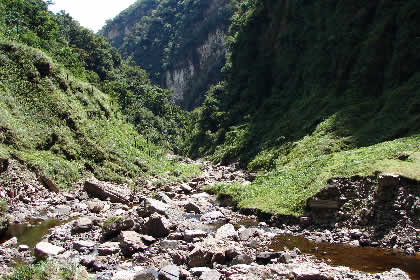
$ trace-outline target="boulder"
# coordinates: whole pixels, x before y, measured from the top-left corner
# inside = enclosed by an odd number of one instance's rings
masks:
[[[196,247],[190,253],[188,257],[189,261],[188,260],[188,265],[191,267],[203,267],[210,266],[213,255],[213,253],[207,249],[206,248]]]
[[[109,199],[112,203],[118,203],[129,204],[130,202],[131,191],[127,188],[117,186],[107,183],[96,180],[87,180],[84,185],[84,189],[88,194],[89,196],[105,200]]]
[[[186,184],[182,184],[180,187],[181,192],[186,193],[184,194],[189,194],[193,192],[193,190],[190,186]]]
[[[232,265],[245,264],[250,264],[256,259],[247,254],[241,254],[233,258],[232,263]]]
[[[137,208],[137,214],[141,217],[147,217],[153,214],[154,213],[158,213],[165,216],[168,214],[166,212],[168,208],[167,204],[157,200],[149,198],[148,198],[143,201],[142,205]]]
[[[307,265],[303,264],[299,266],[292,269],[292,273],[295,277],[296,280],[326,280],[329,278],[328,277],[324,275],[318,270]]]
[[[144,233],[152,236],[156,238],[159,238],[168,236],[170,232],[171,225],[169,221],[164,217],[156,213],[155,213],[150,216],[150,217],[144,226]]]
[[[90,231],[93,227],[93,222],[90,218],[86,217],[81,217],[83,218],[80,218],[74,222],[71,230],[72,234],[76,234]]]
[[[184,233],[184,240],[188,242],[190,242],[194,240],[196,238],[200,238],[209,236],[208,235],[208,233],[204,231],[200,230],[186,230]]]
[[[251,238],[259,235],[259,230],[256,228],[245,228],[247,229],[239,230],[239,239],[242,241],[247,241]]]
[[[145,250],[148,246],[145,246],[143,242],[142,235],[141,235],[134,231],[122,231],[119,236],[120,246],[122,252],[124,256],[129,257],[130,257],[135,253]]]
[[[199,206],[192,202],[188,202],[188,203],[184,205],[184,207],[185,211],[190,212],[192,212],[197,214],[201,214],[202,212]]]
[[[162,202],[167,204],[172,202],[171,198],[166,194],[162,192],[159,192],[155,197],[155,199]]]
[[[103,230],[102,235],[103,233],[104,238],[108,239],[116,236],[122,231],[128,230],[134,228],[135,224],[134,220],[128,217],[111,217],[104,223]]]
[[[213,211],[208,213],[207,213],[202,216],[201,216],[200,220],[203,222],[211,223],[223,220],[227,220],[224,214],[219,211]]]
[[[101,256],[110,255],[115,254],[120,252],[120,243],[118,242],[108,242],[101,244],[98,248],[98,254]]]
[[[149,270],[141,270],[136,273],[134,277],[134,280],[155,280],[155,277],[153,273]]]
[[[256,257],[256,261],[258,264],[265,265],[270,263],[271,261],[272,260],[279,257],[280,255],[279,253],[275,252],[259,252]]]
[[[56,256],[64,252],[65,252],[65,248],[64,248],[57,246],[54,245],[48,242],[40,242],[38,243],[37,243],[34,249],[34,254],[37,259],[44,259],[51,256]]]
[[[88,201],[87,203],[89,211],[95,213],[99,213],[104,209],[105,205],[105,203],[99,200],[95,200],[91,201]]]
[[[168,265],[164,267],[159,271],[158,278],[160,280],[178,280],[180,276],[180,270],[178,266],[174,265]]]
[[[220,239],[221,240],[226,239],[230,239],[237,240],[238,238],[238,234],[232,224],[227,224],[220,227],[216,232],[216,236],[215,234],[216,239]]]
[[[80,252],[89,251],[93,251],[96,244],[94,243],[96,242],[88,241],[81,240],[79,241],[74,241],[73,244],[73,249]]]

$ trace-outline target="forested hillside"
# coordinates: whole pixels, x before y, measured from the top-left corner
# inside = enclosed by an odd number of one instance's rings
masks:
[[[152,81],[157,84],[170,89],[174,92],[173,101],[185,108],[191,109],[201,104],[204,97],[203,93],[208,89],[210,85],[221,80],[220,70],[225,62],[225,54],[224,39],[230,22],[230,18],[236,4],[228,0],[194,1],[167,0],[163,1],[157,0],[140,0],[112,20],[100,31],[121,53],[124,58],[130,58],[148,72]]]
[[[269,174],[261,175],[250,187],[218,186],[216,190],[233,194],[239,205],[284,213],[301,213],[307,199],[326,184],[327,179],[331,177],[370,173],[376,171],[397,171],[419,179],[420,85],[419,19],[420,5],[418,1],[273,1],[250,0],[241,2],[239,11],[234,15],[228,39],[229,49],[228,60],[224,68],[228,78],[208,91],[203,107],[196,109],[188,153],[193,156],[209,155],[214,161],[226,163],[237,161],[252,170],[271,170]],[[396,159],[402,154],[406,154],[404,161]]]
[[[152,85],[146,72],[138,67],[125,63],[117,51],[103,38],[82,27],[66,13],[55,15],[47,11],[47,4],[42,1],[12,1],[2,0],[0,4],[0,92],[0,159],[18,159],[48,178],[60,187],[66,187],[89,174],[108,181],[134,183],[137,177],[155,175],[177,169],[180,176],[188,167],[175,165],[165,157],[169,147],[178,145],[182,135],[182,125],[185,115],[180,109],[168,102],[170,96],[169,92]]]

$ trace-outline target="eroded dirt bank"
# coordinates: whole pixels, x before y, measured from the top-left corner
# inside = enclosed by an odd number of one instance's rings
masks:
[[[9,215],[13,223],[22,223],[29,220],[41,221],[50,218],[65,222],[56,224],[43,237],[32,244],[23,244],[21,239],[10,239],[0,246],[0,274],[7,273],[17,259],[30,263],[47,256],[65,263],[70,261],[85,267],[87,271],[99,279],[236,279],[409,279],[409,275],[399,269],[392,269],[392,263],[381,273],[367,273],[341,266],[326,258],[317,258],[311,251],[317,251],[321,255],[330,253],[324,244],[339,243],[350,243],[356,250],[360,246],[379,246],[400,248],[405,254],[414,255],[419,252],[418,223],[419,196],[417,183],[393,176],[365,178],[334,179],[326,189],[309,202],[308,215],[295,224],[283,225],[279,216],[263,221],[254,216],[244,216],[230,207],[220,205],[215,196],[202,192],[204,186],[218,182],[246,182],[252,179],[250,175],[233,167],[215,166],[203,161],[203,175],[184,184],[162,185],[149,182],[145,188],[132,194],[123,186],[116,186],[92,179],[80,183],[73,192],[52,193],[39,183],[36,176],[17,162],[11,161],[2,175],[3,187],[0,191],[0,199],[7,199],[10,206]],[[313,248],[307,250],[296,243],[279,241],[282,237],[292,241],[293,237],[301,235],[314,242]],[[414,256],[404,258],[412,280],[420,277],[416,269],[409,271],[412,267],[420,266],[420,260]],[[31,246],[35,246],[35,255],[31,251]]]

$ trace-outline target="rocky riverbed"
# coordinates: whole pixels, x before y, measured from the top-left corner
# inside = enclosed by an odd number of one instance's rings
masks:
[[[30,220],[43,224],[50,219],[57,221],[48,232],[33,244],[23,244],[19,238],[9,238],[0,247],[0,274],[9,273],[16,262],[32,263],[40,259],[51,258],[64,263],[72,263],[84,266],[88,272],[98,279],[200,279],[204,280],[219,279],[408,279],[419,279],[420,273],[414,268],[410,275],[392,265],[381,272],[369,273],[343,266],[299,248],[298,243],[279,243],[278,238],[282,236],[305,236],[318,244],[312,250],[332,254],[320,244],[347,243],[355,248],[365,245],[395,247],[410,255],[416,255],[403,260],[415,267],[420,265],[418,257],[418,244],[415,215],[407,218],[407,226],[399,225],[408,234],[397,237],[398,241],[407,235],[409,242],[393,242],[391,246],[386,241],[382,243],[375,240],[366,245],[361,240],[368,240],[369,231],[351,228],[356,222],[345,224],[350,219],[335,221],[335,225],[320,225],[307,219],[302,219],[296,224],[281,224],[277,216],[264,222],[255,216],[246,216],[217,201],[215,196],[203,192],[203,187],[210,184],[235,181],[248,185],[253,176],[232,166],[213,166],[207,162],[197,162],[203,166],[203,175],[186,183],[167,185],[151,184],[133,194],[124,186],[116,186],[92,179],[82,182],[71,192],[54,193],[46,190],[36,177],[16,162],[10,162],[8,171],[3,174],[9,183],[2,190],[0,197],[9,201],[9,215],[13,223],[23,223]],[[326,198],[321,193],[318,199]]]

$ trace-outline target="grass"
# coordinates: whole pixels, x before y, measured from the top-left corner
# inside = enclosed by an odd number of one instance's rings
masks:
[[[241,208],[256,208],[265,212],[299,216],[304,213],[305,201],[327,185],[327,180],[333,177],[350,177],[354,175],[360,175],[364,176],[371,175],[378,171],[382,173],[396,173],[413,179],[420,180],[420,134],[365,147],[357,148],[348,147],[349,139],[338,135],[334,128],[334,115],[321,123],[313,133],[292,144],[288,153],[281,153],[276,160],[274,169],[260,176],[250,185],[245,187],[237,184],[229,185],[215,185],[207,187],[208,191],[232,196],[235,203]],[[408,155],[406,159],[402,160],[398,159],[401,154]]]
[[[74,77],[63,67],[52,62],[51,58],[41,51],[16,43],[5,41],[0,41],[0,108],[0,157],[7,157],[14,155],[28,163],[55,182],[61,188],[67,188],[83,177],[92,174],[99,179],[119,183],[127,183],[132,186],[138,177],[158,176],[167,181],[182,181],[200,173],[199,166],[182,164],[167,158],[168,150],[147,140],[137,132],[133,126],[126,121],[119,108],[110,96],[103,93],[93,86]],[[49,66],[48,74],[43,73],[38,69],[41,64]],[[180,171],[175,175],[174,170]]]
[[[84,280],[89,279],[88,274],[85,269],[71,265],[61,265],[53,261],[46,261],[48,262],[43,262],[33,265],[27,265],[19,267],[12,275],[8,276],[4,276],[0,278],[2,280],[48,280],[52,279],[61,280]]]

